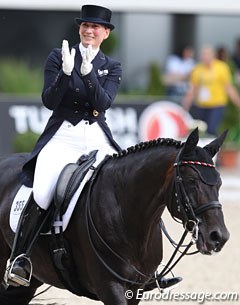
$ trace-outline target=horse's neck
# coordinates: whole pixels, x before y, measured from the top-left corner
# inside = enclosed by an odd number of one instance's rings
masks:
[[[125,157],[126,159],[121,160],[121,166],[116,177],[117,193],[121,194],[119,197],[119,204],[121,205],[124,222],[126,223],[128,232],[134,236],[138,235],[147,238],[153,226],[157,224],[160,218],[166,204],[167,204],[166,199],[171,197],[169,195],[173,172],[173,164],[176,154],[176,148],[169,148],[157,149],[152,149],[152,152],[141,152],[131,156]]]
[[[91,213],[93,217],[94,224],[103,238],[111,248],[122,256],[128,259],[135,265],[145,272],[149,273],[158,265],[161,260],[162,250],[162,242],[158,224],[162,213],[167,202],[166,198],[169,197],[170,187],[172,181],[173,169],[173,164],[177,152],[175,148],[163,148],[161,149],[154,148],[150,151],[144,151],[133,153],[118,159],[112,158],[105,164],[95,183],[92,195]],[[153,261],[151,267],[145,265],[144,261]]]

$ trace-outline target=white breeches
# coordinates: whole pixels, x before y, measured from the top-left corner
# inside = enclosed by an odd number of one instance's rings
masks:
[[[44,209],[48,209],[53,197],[55,188],[59,175],[66,164],[76,162],[82,154],[86,154],[93,150],[98,150],[104,155],[116,152],[109,142],[109,141],[97,122],[90,125],[88,121],[81,121],[75,126],[67,121],[64,121],[61,126],[55,134],[43,148],[38,155],[36,165],[34,177],[33,190],[34,199],[39,206]]]

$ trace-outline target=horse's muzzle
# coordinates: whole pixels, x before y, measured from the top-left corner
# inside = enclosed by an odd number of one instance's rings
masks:
[[[197,247],[200,253],[206,255],[210,255],[217,252],[220,252],[224,245],[227,241],[228,240],[230,235],[226,228],[222,229],[224,230],[216,229],[215,229],[211,231],[206,234],[203,234],[200,229],[198,240],[196,242]]]

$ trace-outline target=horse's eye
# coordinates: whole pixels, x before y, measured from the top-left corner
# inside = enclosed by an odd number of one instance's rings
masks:
[[[189,182],[195,184],[196,182],[196,181],[195,177],[189,177]]]
[[[185,185],[191,189],[191,188],[195,188],[196,186],[197,181],[195,177],[191,176],[189,176],[185,181]]]

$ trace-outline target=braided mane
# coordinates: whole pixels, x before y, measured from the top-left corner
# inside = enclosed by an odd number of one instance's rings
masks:
[[[121,158],[128,155],[132,153],[136,153],[152,147],[163,146],[161,145],[174,146],[178,148],[179,148],[183,146],[183,143],[174,139],[168,138],[159,138],[153,140],[139,143],[134,146],[128,147],[128,148],[123,150],[116,154],[113,154],[112,158]]]

